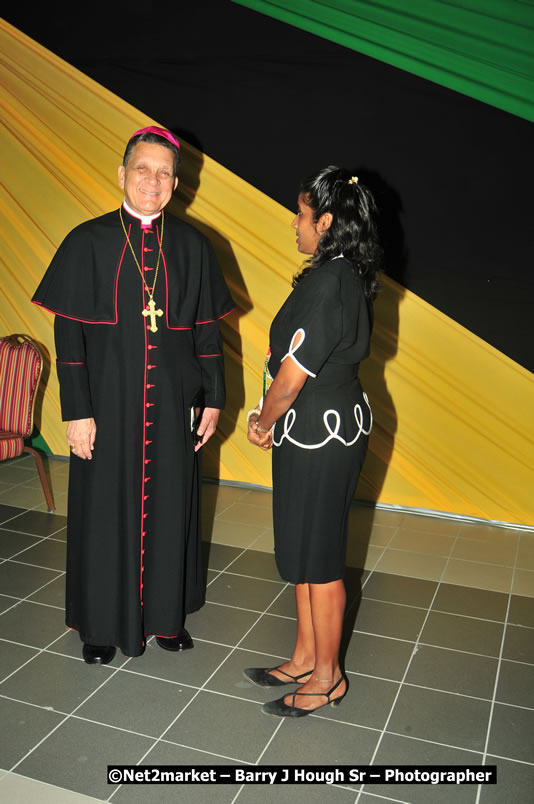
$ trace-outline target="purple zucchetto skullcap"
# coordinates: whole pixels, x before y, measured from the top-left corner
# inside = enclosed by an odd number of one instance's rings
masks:
[[[148,126],[137,131],[130,137],[130,141],[134,137],[141,134],[148,133],[152,133],[156,135],[160,136],[164,138],[180,150],[180,144],[178,140],[173,133],[166,129],[155,126]]]

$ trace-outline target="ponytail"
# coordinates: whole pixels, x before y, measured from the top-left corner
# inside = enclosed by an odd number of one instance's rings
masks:
[[[322,234],[316,252],[310,259],[302,271],[293,279],[293,287],[308,273],[327,261],[342,255],[351,262],[355,270],[361,278],[365,295],[370,302],[377,296],[378,286],[377,274],[382,262],[382,249],[379,243],[376,221],[377,209],[371,192],[354,176],[346,169],[330,166],[305,179],[300,189],[306,203],[312,208],[314,221],[318,221],[322,214],[329,212],[333,215],[331,226]]]

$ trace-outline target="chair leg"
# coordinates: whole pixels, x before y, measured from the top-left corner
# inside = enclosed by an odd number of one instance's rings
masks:
[[[52,493],[45,472],[41,457],[35,449],[25,446],[24,451],[33,455],[39,475],[49,512],[51,513],[55,511],[55,505]]]

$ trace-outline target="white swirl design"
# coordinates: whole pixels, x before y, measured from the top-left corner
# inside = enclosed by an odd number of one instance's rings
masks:
[[[323,413],[323,421],[328,434],[322,442],[314,444],[304,444],[291,437],[290,432],[293,427],[296,420],[296,411],[291,407],[285,415],[283,422],[283,432],[279,440],[276,439],[276,430],[280,423],[277,423],[273,429],[273,445],[277,447],[281,445],[284,439],[298,447],[305,449],[318,449],[324,446],[331,440],[336,440],[349,447],[356,443],[356,442],[362,434],[367,435],[371,432],[373,421],[371,408],[367,396],[364,391],[363,396],[369,410],[370,418],[370,425],[367,431],[363,425],[363,413],[361,405],[358,402],[354,407],[354,416],[358,430],[354,438],[350,441],[346,441],[339,433],[341,418],[339,412],[333,409],[329,409]],[[334,421],[334,427],[331,426],[330,419],[333,415]]]
[[[282,358],[280,362],[281,363],[289,356],[294,362],[300,368],[309,376],[316,379],[316,374],[309,370],[301,363],[298,360],[295,356],[295,352],[301,347],[304,342],[306,335],[304,328],[300,328],[295,331],[292,337],[288,352]],[[295,347],[295,342],[299,335],[301,338],[299,342]]]

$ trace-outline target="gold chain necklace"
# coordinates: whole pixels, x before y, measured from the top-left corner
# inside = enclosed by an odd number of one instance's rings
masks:
[[[161,317],[163,313],[162,309],[155,309],[155,303],[153,297],[157,279],[162,252],[162,248],[164,228],[164,212],[162,209],[162,219],[161,236],[159,239],[159,251],[152,288],[149,287],[145,279],[142,269],[136,256],[123,220],[122,213],[122,208],[119,208],[119,215],[124,233],[142,280],[145,289],[149,297],[149,301],[147,307],[140,312],[145,318],[150,316],[150,324],[149,328],[151,332],[155,332],[159,329],[156,325],[156,316]]]

